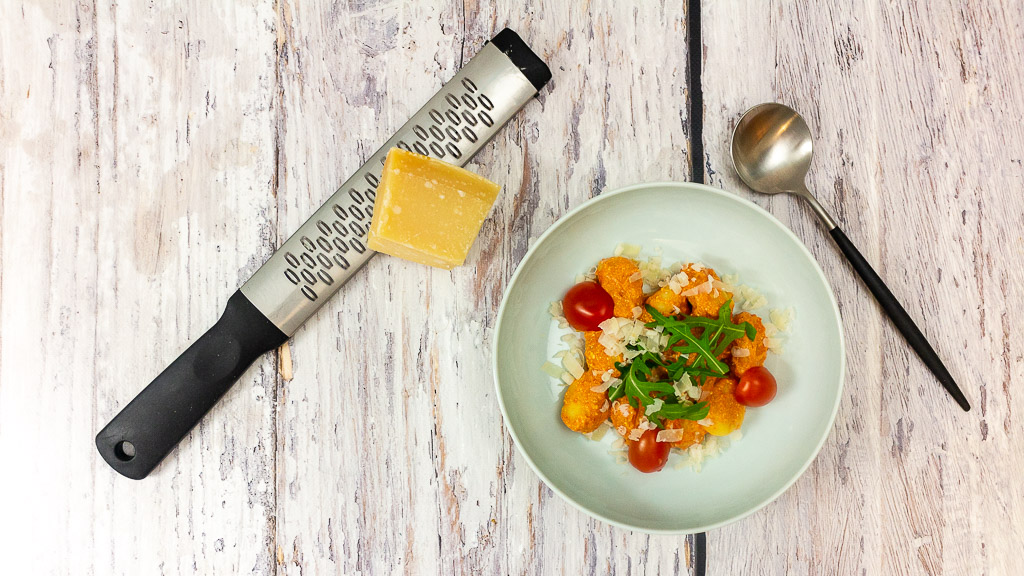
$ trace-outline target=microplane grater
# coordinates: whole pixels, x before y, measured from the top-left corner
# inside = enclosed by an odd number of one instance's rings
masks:
[[[281,345],[375,254],[366,245],[376,190],[388,150],[397,147],[463,166],[552,78],[548,68],[513,31],[507,28],[496,35],[302,225],[240,289],[230,297],[222,317],[112,419],[96,437],[96,445],[103,459],[120,474],[138,480],[149,474],[260,355]]]
[[[387,153],[393,146],[434,157],[461,166],[466,164],[528,100],[537,93],[538,88],[501,49],[491,41],[466,65],[389,140],[310,218],[276,252],[241,288],[243,294],[286,335],[291,335],[375,253],[365,247],[375,194]]]

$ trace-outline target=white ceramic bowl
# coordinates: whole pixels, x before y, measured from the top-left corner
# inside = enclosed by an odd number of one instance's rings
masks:
[[[823,273],[802,243],[774,217],[750,202],[717,189],[692,183],[653,183],[636,185],[603,194],[570,212],[549,229],[528,252],[511,280],[498,316],[493,354],[497,393],[506,424],[524,458],[551,489],[590,515],[621,527],[656,533],[698,533],[733,522],[768,504],[794,483],[815,457],[827,437],[838,408],[845,369],[843,335],[837,305]],[[562,344],[549,312],[550,303],[561,299],[576,277],[607,256],[622,242],[642,245],[646,253],[660,247],[666,261],[700,261],[723,274],[739,274],[740,282],[765,294],[771,308],[793,308],[795,314],[780,355],[770,354],[766,365],[780,382],[778,396],[766,407],[747,409],[742,438],[717,457],[704,462],[702,472],[673,468],[677,454],[660,473],[642,474],[608,454],[616,434],[610,433],[597,443],[567,429],[560,420],[562,388],[540,368]]]

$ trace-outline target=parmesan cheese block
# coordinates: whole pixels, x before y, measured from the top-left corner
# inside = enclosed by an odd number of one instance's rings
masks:
[[[500,186],[478,175],[445,162],[393,147],[389,152],[377,191],[368,239],[370,249],[415,262],[449,270],[464,263],[466,256],[497,196]]]

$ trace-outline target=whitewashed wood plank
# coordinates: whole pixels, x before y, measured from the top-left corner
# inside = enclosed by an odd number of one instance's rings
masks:
[[[684,539],[631,534],[593,521],[553,496],[524,465],[502,427],[493,396],[488,347],[500,293],[530,239],[597,190],[645,179],[686,178],[685,30],[679,8],[592,5],[585,15],[553,3],[528,7],[398,3],[324,9],[283,4],[242,9],[5,5],[2,71],[0,197],[0,454],[30,467],[25,475],[3,477],[4,509],[15,511],[2,537],[34,571],[126,573],[277,572],[676,572],[685,569]],[[1006,190],[1020,189],[1022,134],[1009,113],[1024,102],[1011,74],[1020,64],[1019,7],[996,5],[967,11],[886,4],[856,14],[806,6],[739,7],[715,1],[705,6],[707,165],[710,183],[735,189],[724,146],[740,111],[757,101],[782,98],[804,109],[820,138],[813,185],[830,205],[929,333],[959,334],[936,344],[957,376],[975,375],[975,414],[959,415],[883,319],[806,211],[788,199],[759,199],[807,241],[836,286],[851,342],[860,344],[836,432],[808,474],[773,507],[709,537],[711,573],[804,572],[1010,572],[1021,530],[1020,455],[1012,449],[1021,399],[1011,393],[1024,372],[1020,343],[1011,336],[1020,321],[1021,202]],[[553,86],[476,161],[476,169],[507,187],[472,256],[479,265],[447,274],[379,258],[295,339],[295,380],[278,386],[270,357],[260,362],[172,458],[144,483],[122,481],[94,457],[92,434],[214,318],[227,295],[393,130],[505,21],[520,31],[553,66]],[[266,197],[276,173],[281,180],[277,202]],[[158,342],[140,363],[139,342]]]
[[[228,296],[270,250],[275,221],[272,191],[273,12],[267,6],[242,4],[163,7],[157,5],[9,2],[0,7],[3,91],[2,310],[0,314],[0,451],[6,464],[2,480],[4,569],[13,573],[147,574],[273,572],[274,473],[273,402],[255,391],[275,389],[272,359],[261,360],[219,406],[144,483],[118,476],[99,459],[92,442],[96,431],[215,319]]]
[[[1019,565],[1010,543],[1021,541],[1020,511],[1024,495],[1014,480],[1024,468],[1024,459],[1009,443],[1023,431],[1012,416],[1022,402],[1010,383],[1022,380],[1021,346],[1003,330],[1024,320],[1024,315],[1012,306],[1024,289],[1020,270],[1022,197],[1004,191],[1019,189],[1023,175],[1017,153],[1024,141],[1014,113],[1024,102],[1013,72],[1021,65],[1020,7],[1007,3],[969,9],[946,4],[882,3],[841,10],[814,3],[757,5],[713,1],[704,6],[706,137],[710,183],[737,191],[771,210],[800,235],[819,259],[836,291],[844,318],[850,360],[843,403],[833,434],[809,471],[786,495],[751,519],[709,534],[709,574],[758,573],[1011,573]],[[789,103],[804,113],[816,135],[816,156],[809,185],[833,211],[929,336],[973,402],[974,412],[961,413],[881,314],[810,215],[795,199],[754,197],[741,189],[728,161],[728,141],[737,118],[748,106],[771,99]]]
[[[679,5],[635,7],[621,3],[592,3],[586,12],[561,3],[542,4],[524,35],[538,47],[555,74],[549,91],[543,96],[539,116],[524,115],[518,142],[499,144],[478,159],[483,172],[499,182],[503,176],[486,171],[513,154],[516,143],[530,161],[518,187],[507,186],[518,195],[504,194],[480,241],[492,240],[494,254],[483,253],[475,274],[457,279],[480,294],[481,279],[486,290],[464,314],[483,309],[487,324],[485,350],[489,351],[494,318],[505,285],[488,284],[491,278],[508,278],[525,253],[523,238],[535,238],[568,209],[605,190],[646,180],[689,179],[687,110],[685,13]],[[575,510],[540,483],[527,500],[508,496],[502,498],[499,519],[509,532],[496,535],[493,546],[524,552],[500,566],[512,573],[536,572],[673,574],[687,571],[684,537],[654,537],[614,528]],[[495,404],[489,358],[479,368],[462,358],[452,369],[451,382],[465,381],[475,371],[487,384],[480,406],[490,401],[495,421],[501,420]],[[539,482],[506,437],[502,463],[514,472],[507,481],[516,495],[522,489],[514,485]],[[507,8],[509,25],[515,28],[519,10]],[[521,525],[524,508],[533,516],[525,527]],[[482,9],[483,24],[494,18]],[[487,229],[490,224],[504,223],[504,229]]]
[[[548,2],[527,9],[517,6],[391,4],[353,9],[281,4],[286,59],[282,69],[287,117],[282,186],[282,236],[294,230],[313,209],[496,31],[507,24],[521,33],[552,67],[556,79],[475,161],[472,168],[506,187],[464,268],[449,272],[432,270],[379,256],[293,339],[295,379],[281,388],[278,522],[281,571],[496,573],[605,572],[667,574],[685,570],[684,538],[652,538],[608,527],[575,510],[543,486],[518,455],[503,428],[493,390],[489,348],[494,319],[506,281],[529,244],[560,215],[605,188],[651,179],[687,179],[685,63],[685,15],[678,6],[642,8],[596,1],[587,12]]]
[[[732,171],[728,145],[736,121],[747,107],[765,101],[783,101],[803,111],[816,134],[813,189],[824,204],[840,208],[833,180],[841,174],[840,185],[858,191],[859,210],[833,210],[844,222],[851,237],[861,241],[865,233],[878,234],[870,215],[877,212],[877,198],[872,192],[876,160],[854,147],[845,165],[835,157],[840,138],[837,131],[822,131],[822,116],[854,137],[843,137],[856,143],[868,138],[852,84],[869,81],[874,72],[870,62],[821,82],[818,62],[833,44],[833,31],[792,6],[743,5],[716,2],[705,5],[702,25],[706,55],[704,82],[704,131],[710,184],[726,187],[766,207],[801,237],[824,268],[840,303],[849,344],[862,342],[855,350],[848,344],[847,388],[831,438],[807,474],[775,503],[745,521],[708,534],[709,574],[727,574],[745,571],[812,573],[817,569],[851,573],[877,556],[880,528],[871,503],[858,501],[857,495],[877,492],[878,431],[867,415],[879,413],[878,395],[865,394],[857,382],[879,382],[881,351],[876,343],[881,326],[875,307],[865,304],[870,296],[857,282],[810,211],[791,197],[768,198],[745,191]],[[862,25],[848,18],[852,26],[846,37],[855,34],[867,35]],[[876,253],[868,243],[858,242],[867,257],[874,261]],[[845,490],[852,498],[838,501],[832,490]],[[782,66],[789,74],[777,77],[776,69]],[[831,58],[825,66],[838,66]],[[831,551],[835,555],[817,562]],[[816,105],[828,108],[818,113]]]

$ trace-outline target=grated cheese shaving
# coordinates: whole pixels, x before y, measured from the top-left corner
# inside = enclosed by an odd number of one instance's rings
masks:
[[[684,373],[679,381],[673,382],[673,386],[677,397],[684,400],[690,393],[690,389],[694,387],[689,375]]]
[[[703,388],[691,385],[687,392],[687,393],[692,400],[699,400],[703,395]]]
[[[563,372],[563,370],[558,366],[549,361],[543,364],[541,368],[547,374],[553,378],[560,379]]]
[[[664,443],[666,442],[671,443],[682,441],[684,434],[684,430],[680,429],[664,429],[657,433],[656,441]]]
[[[695,296],[699,294],[699,286],[697,287],[691,288],[680,293],[683,297],[690,297]]]
[[[676,294],[680,294],[685,286],[688,286],[691,280],[684,271],[681,271],[670,278],[667,285]]]
[[[615,249],[613,253],[616,256],[623,256],[628,258],[635,259],[639,256],[641,250],[641,246],[633,244],[621,243]]]
[[[611,427],[607,421],[601,424],[597,429],[588,434],[585,434],[588,438],[594,441],[598,441],[602,440],[604,436]]]
[[[567,354],[562,361],[563,365],[568,372],[572,375],[574,379],[578,379],[584,375],[584,368],[577,358],[571,354]]]
[[[793,312],[793,308],[788,308],[783,310],[775,309],[770,310],[769,317],[772,323],[777,327],[779,331],[784,332],[788,331],[792,320]]]

